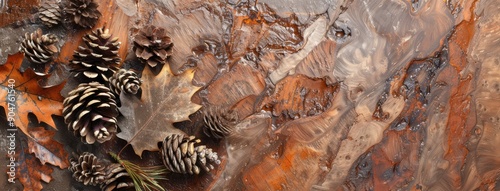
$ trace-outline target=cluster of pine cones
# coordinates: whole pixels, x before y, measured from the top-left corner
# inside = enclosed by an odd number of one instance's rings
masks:
[[[82,28],[90,28],[94,27],[101,15],[98,9],[98,4],[92,0],[69,0],[66,4],[62,5],[51,0],[43,2],[38,11],[38,16],[41,22],[48,27],[53,27],[62,23],[64,18],[69,18],[73,24]],[[30,63],[29,68],[32,68],[35,73],[40,76],[47,75],[55,55],[60,51],[56,45],[58,40],[55,34],[42,34],[42,30],[39,29],[32,33],[26,33],[21,45],[21,52],[23,52]]]
[[[118,68],[121,62],[118,52],[120,44],[117,38],[113,38],[108,29],[104,28],[99,28],[83,36],[83,45],[76,50],[70,63],[72,70],[72,78],[80,84],[71,91],[63,103],[64,107],[63,112],[64,119],[71,131],[84,142],[90,144],[97,142],[101,143],[111,139],[117,131],[117,119],[120,94],[136,94],[140,91],[141,81],[136,73],[132,71]],[[214,164],[219,164],[217,153],[203,145],[198,145],[201,140],[176,134],[166,137],[161,149],[162,157],[166,168],[173,172],[187,174],[198,174],[202,171],[207,172],[214,168]],[[70,169],[73,173],[73,177],[86,185],[100,185],[105,190],[131,186],[128,175],[119,164],[105,164],[101,162],[91,153],[83,153],[78,160],[72,160]],[[138,32],[134,39],[134,51],[139,61],[153,69],[157,68],[161,69],[172,52],[173,45],[164,28],[149,26]]]
[[[97,22],[102,15],[98,9],[98,4],[93,0],[70,0],[64,5],[49,0],[44,2],[41,6],[39,10],[39,18],[43,24],[48,27],[52,27],[62,23],[63,14],[67,18],[69,18],[72,23],[80,27],[85,28],[90,28],[94,27]]]
[[[134,71],[119,68],[121,60],[118,54],[120,43],[117,38],[113,37],[108,28],[102,27],[90,32],[83,37],[83,44],[76,49],[70,64],[72,73],[71,78],[79,84],[68,94],[63,103],[64,107],[63,112],[64,120],[70,130],[85,143],[90,144],[97,142],[102,143],[111,139],[118,130],[117,121],[120,94],[139,94],[142,81]],[[165,138],[160,149],[163,162],[166,168],[173,172],[187,174],[198,174],[202,171],[208,172],[214,168],[214,164],[220,163],[216,152],[204,145],[198,145],[201,141],[192,136],[174,134]],[[101,160],[91,153],[84,153],[77,158],[71,160],[70,170],[76,180],[87,185],[100,185],[103,190],[111,190],[132,187],[133,183],[128,173],[122,165]],[[44,2],[39,9],[39,19],[46,27],[53,27],[65,22],[62,18],[68,18],[71,23],[81,28],[90,29],[96,25],[101,15],[98,9],[98,4],[93,0],[69,0],[64,5],[50,1]],[[138,32],[133,41],[133,52],[139,61],[156,73],[160,71],[172,53],[173,42],[164,28],[152,26],[148,26]],[[39,75],[45,75],[59,49],[56,44],[58,40],[54,34],[43,34],[42,29],[38,30],[32,33],[26,33],[21,48],[34,71]],[[235,112],[224,110],[219,107],[212,107],[204,110],[205,132],[208,136],[219,139],[231,134],[233,125],[239,119]]]
[[[100,143],[110,140],[117,131],[116,119],[119,115],[118,108],[119,97],[121,92],[132,94],[136,94],[140,89],[141,81],[135,72],[122,69],[118,69],[121,60],[118,54],[120,43],[117,38],[113,38],[108,28],[99,28],[83,36],[84,45],[80,46],[74,53],[73,58],[70,63],[72,70],[72,78],[80,84],[74,90],[70,91],[63,103],[64,107],[63,112],[64,119],[69,129],[85,143],[92,144],[96,141]]]

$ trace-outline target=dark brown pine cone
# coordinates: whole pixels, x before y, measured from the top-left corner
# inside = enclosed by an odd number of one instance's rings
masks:
[[[219,139],[229,135],[232,133],[233,129],[236,124],[238,120],[238,115],[236,111],[223,109],[220,107],[215,106],[206,108],[203,113],[205,125],[204,132],[207,136],[212,137]]]
[[[25,56],[31,63],[30,67],[39,75],[45,74],[45,70],[46,64],[50,64],[53,61],[55,53],[59,52],[59,51],[55,43],[58,41],[57,37],[53,34],[48,34],[42,35],[42,31],[39,27],[36,31],[30,34],[26,33],[24,39],[21,44],[21,51],[24,52]]]
[[[185,174],[199,174],[201,169],[207,172],[214,168],[213,163],[218,164],[221,162],[218,159],[217,153],[208,148],[204,145],[200,145],[196,146],[194,145],[201,142],[198,138],[196,140],[194,136],[186,137],[183,135],[178,134],[174,134],[166,137],[162,144],[162,148],[160,150],[162,157],[163,162],[167,169],[173,172]]]
[[[70,171],[73,172],[73,178],[79,182],[81,182],[85,185],[97,185],[101,184],[105,181],[106,177],[106,165],[93,154],[91,153],[85,152],[76,159],[70,159],[71,166],[69,168]]]
[[[72,71],[76,74],[73,76],[81,82],[87,82],[96,81],[107,85],[109,77],[111,77],[119,64],[121,60],[118,54],[120,43],[117,38],[112,38],[108,28],[100,28],[85,35],[83,39],[85,46],[79,46],[77,50],[74,53],[72,62],[71,60]]]
[[[112,77],[109,78],[111,91],[116,95],[119,96],[121,92],[123,92],[127,94],[136,94],[139,90],[142,82],[141,81],[135,72],[131,71],[128,71],[124,69],[120,69],[114,73]]]
[[[96,24],[98,20],[101,16],[101,14],[97,8],[98,4],[93,1],[95,0],[69,0],[69,4],[67,6],[64,10],[66,14],[70,15],[71,19],[72,17],[72,22],[84,28],[91,28]]]
[[[103,182],[101,186],[101,190],[103,191],[107,191],[118,190],[127,188],[134,187],[134,185],[133,181],[124,167],[123,167],[118,163],[114,163],[112,164],[107,166],[105,171],[106,175]]]
[[[53,2],[46,2],[42,4],[39,10],[39,17],[43,24],[47,26],[47,27],[51,27],[60,23],[61,21],[61,9],[57,3]]]
[[[142,63],[147,64],[152,68],[159,66],[160,68],[164,65],[167,58],[172,54],[172,50],[173,44],[170,37],[166,35],[166,31],[164,28],[152,26],[149,26],[140,31],[134,38],[134,46],[133,48],[135,53],[138,58]]]
[[[89,144],[92,144],[96,141],[100,143],[110,140],[117,130],[116,119],[119,113],[116,104],[115,97],[108,87],[96,82],[89,83],[83,83],[69,93],[68,97],[64,100],[63,105],[64,106],[63,111],[64,120],[70,130],[74,132],[75,136],[81,137],[82,141]]]

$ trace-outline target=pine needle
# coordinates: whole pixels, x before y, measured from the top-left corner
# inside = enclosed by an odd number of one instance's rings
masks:
[[[143,189],[149,191],[166,191],[158,184],[157,180],[166,180],[165,175],[167,172],[166,168],[163,166],[141,167],[127,160],[123,160],[118,156],[114,153],[108,153],[125,168],[127,172],[133,180],[136,191],[142,191]]]

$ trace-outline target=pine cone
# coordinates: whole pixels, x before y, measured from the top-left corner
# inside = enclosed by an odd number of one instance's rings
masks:
[[[81,182],[85,185],[97,185],[101,184],[105,181],[106,177],[106,170],[105,172],[106,165],[93,154],[86,152],[78,157],[78,160],[72,158],[70,161],[71,165],[69,168],[70,171],[73,172],[73,178],[79,182]]]
[[[106,84],[116,68],[120,63],[121,60],[118,54],[120,43],[117,38],[112,38],[108,28],[100,28],[87,34],[82,38],[86,46],[79,46],[77,51],[75,51],[71,63],[73,70],[71,70],[77,74],[73,75],[82,82],[86,82],[97,81]]]
[[[93,144],[96,140],[100,143],[110,140],[113,134],[117,132],[116,118],[118,115],[118,111],[115,99],[115,97],[108,87],[96,82],[90,83],[81,83],[76,89],[69,92],[69,96],[64,100],[63,105],[64,107],[63,112],[64,120],[70,130],[78,137],[82,137],[82,141],[89,144]]]
[[[74,23],[84,28],[91,28],[96,24],[98,20],[101,16],[101,14],[97,8],[98,4],[93,1],[95,0],[69,0],[69,4],[65,10],[65,12],[71,16]]]
[[[161,151],[162,157],[163,162],[167,169],[173,172],[187,174],[200,174],[200,168],[207,172],[214,168],[213,163],[219,164],[220,162],[218,159],[217,153],[208,148],[204,145],[195,146],[195,144],[202,142],[193,136],[188,137],[184,137],[184,135],[176,134],[172,134],[174,135],[167,136],[163,142]]]
[[[53,34],[48,34],[42,35],[42,31],[39,27],[36,31],[30,34],[26,33],[25,38],[21,44],[21,50],[25,55],[28,60],[32,63],[30,67],[33,68],[36,73],[45,73],[45,65],[50,63],[53,61],[53,57],[55,53],[59,52],[57,47],[55,43],[58,41],[57,37]]]
[[[148,26],[142,30],[135,36],[134,41],[134,51],[139,60],[145,64],[147,63],[150,67],[154,68],[158,65],[163,65],[168,57],[172,54],[172,48],[173,44],[170,37],[168,37],[164,28],[152,26]]]
[[[39,12],[39,17],[43,24],[47,26],[47,27],[51,27],[60,23],[61,19],[61,9],[57,3],[51,2],[46,2],[40,7]]]
[[[111,91],[116,95],[119,96],[122,91],[127,94],[136,94],[140,88],[142,82],[141,81],[135,72],[131,71],[128,71],[124,69],[120,69],[114,73],[113,76],[109,78]]]
[[[219,139],[229,135],[232,133],[234,126],[238,120],[238,113],[232,110],[225,110],[220,107],[209,107],[204,110],[204,121],[207,128],[204,128],[204,132],[207,136],[212,137]]]
[[[101,186],[101,190],[104,191],[109,191],[122,189],[132,187],[134,187],[134,184],[130,176],[124,167],[123,167],[118,163],[114,163],[106,167],[106,175],[104,179],[103,183]]]

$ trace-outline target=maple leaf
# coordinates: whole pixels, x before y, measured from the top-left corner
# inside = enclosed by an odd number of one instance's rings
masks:
[[[161,142],[167,136],[174,133],[185,134],[182,131],[174,127],[172,123],[189,120],[188,116],[198,110],[201,106],[191,102],[191,97],[200,87],[193,86],[191,82],[194,74],[194,70],[188,70],[181,74],[176,76],[173,75],[169,67],[164,67],[162,71],[156,76],[148,69],[144,70],[142,76],[143,83],[141,100],[134,96],[126,96],[122,94],[120,98],[122,102],[120,110],[124,118],[117,121],[121,131],[117,136],[127,141],[131,144],[136,154],[141,157],[143,150],[158,151],[158,142]]]
[[[13,55],[9,55],[5,64],[0,67],[0,88],[0,98],[7,98],[11,89],[9,86],[13,82],[15,93],[15,101],[10,103],[5,101],[0,102],[0,106],[4,107],[9,115],[12,113],[14,118],[14,125],[18,127],[25,134],[29,136],[28,129],[28,114],[31,113],[35,114],[39,120],[46,123],[52,127],[56,127],[52,119],[52,115],[60,115],[61,113],[63,97],[59,93],[63,86],[63,84],[49,88],[43,88],[38,85],[38,80],[42,79],[42,77],[38,76],[30,69],[22,73],[19,70],[23,57],[22,53],[18,53]]]
[[[37,191],[42,190],[43,186],[42,187],[41,181],[48,183],[52,180],[51,173],[52,175],[53,170],[50,166],[42,165],[38,159],[34,156],[28,153],[27,147],[26,149],[19,152],[16,157],[17,162],[16,163],[16,178],[18,178],[24,187],[24,191]]]

